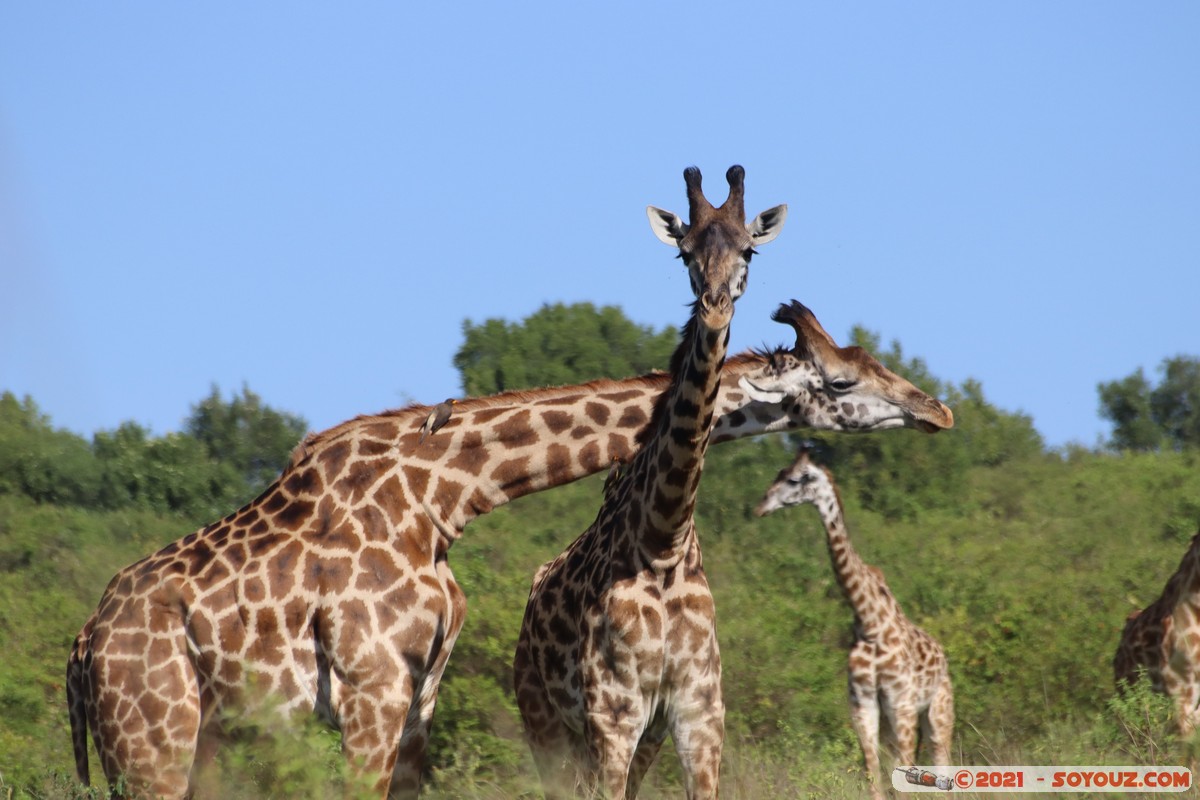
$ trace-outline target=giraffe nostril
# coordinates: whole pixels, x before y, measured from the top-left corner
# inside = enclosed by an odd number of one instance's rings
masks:
[[[727,311],[732,302],[732,298],[727,287],[722,287],[716,290],[710,289],[705,292],[702,299],[705,307],[710,310],[721,311]]]

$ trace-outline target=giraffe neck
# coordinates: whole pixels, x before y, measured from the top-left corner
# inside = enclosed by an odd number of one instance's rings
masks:
[[[879,592],[880,581],[869,565],[865,563],[851,544],[845,524],[842,502],[836,490],[831,487],[830,492],[822,496],[815,504],[819,511],[826,530],[828,550],[835,577],[844,596],[854,612],[858,626],[865,638],[873,639],[884,621],[883,610],[880,605],[886,592]]]
[[[1190,596],[1200,594],[1200,532],[1194,536],[1177,569],[1168,580],[1160,597],[1160,601],[1165,607],[1172,608]]]
[[[660,400],[655,419],[647,429],[650,438],[634,462],[632,473],[644,516],[644,525],[630,527],[631,533],[640,534],[639,548],[654,562],[672,562],[683,552],[694,532],[693,512],[716,406],[729,333],[729,324],[716,328],[707,327],[695,310],[686,327],[683,338],[672,359],[672,379],[670,387]]]
[[[352,419],[306,440],[276,485],[287,503],[289,495],[312,493],[321,487],[349,490],[352,498],[369,495],[396,513],[391,523],[402,525],[404,515],[427,516],[443,537],[453,542],[472,519],[524,495],[572,482],[608,468],[615,461],[630,462],[638,451],[637,434],[651,418],[657,398],[670,386],[670,376],[664,373],[460,400],[446,425],[420,442],[420,427],[431,409],[423,405]],[[711,421],[726,440],[793,426],[783,404],[753,402],[738,386],[739,377],[763,366],[766,358],[752,353],[733,358],[716,395],[716,408],[721,415]]]

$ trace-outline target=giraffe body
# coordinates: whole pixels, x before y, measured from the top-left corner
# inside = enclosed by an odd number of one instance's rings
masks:
[[[941,644],[906,617],[878,568],[864,563],[851,545],[845,525],[842,503],[831,473],[813,462],[803,448],[794,463],[780,473],[754,512],[760,517],[784,506],[812,503],[818,510],[826,529],[828,549],[835,576],[855,616],[855,640],[848,657],[848,679],[852,725],[860,742],[873,797],[882,798],[879,751],[881,731],[900,766],[915,765],[918,730],[929,746],[933,764],[948,765],[954,717],[953,694],[947,663]]]
[[[1115,679],[1120,689],[1123,682],[1132,685],[1138,678],[1139,669],[1144,670],[1154,689],[1171,697],[1176,707],[1176,723],[1182,736],[1189,737],[1200,722],[1200,532],[1193,539],[1180,564],[1157,599],[1143,610],[1129,614],[1113,661]]]

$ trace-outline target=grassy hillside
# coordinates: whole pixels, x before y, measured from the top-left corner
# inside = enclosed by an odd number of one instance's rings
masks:
[[[867,562],[880,566],[908,615],[943,642],[950,659],[958,714],[953,758],[960,763],[1180,763],[1189,753],[1165,733],[1163,705],[1145,697],[1113,705],[1110,663],[1126,613],[1156,597],[1200,524],[1200,470],[1193,454],[1103,456],[1083,451],[964,469],[954,505],[911,509],[899,519],[887,519],[846,496],[850,535]],[[860,796],[859,756],[846,711],[845,664],[852,619],[833,582],[819,519],[811,508],[789,509],[759,521],[749,511],[792,451],[783,438],[728,444],[711,450],[697,514],[705,562],[717,603],[729,732],[723,780],[725,797]],[[193,528],[196,522],[139,512],[83,512],[0,495],[0,797],[68,797],[72,767],[62,682],[68,646],[115,570]],[[430,797],[537,797],[535,772],[521,740],[511,689],[511,659],[531,575],[591,522],[600,503],[602,477],[514,502],[472,523],[450,561],[469,598],[468,619],[444,681],[435,724]],[[235,797],[319,795],[324,782],[337,781],[336,736],[312,727],[273,741],[260,733],[226,754],[218,784]],[[665,748],[646,790],[647,796],[678,795],[674,753]]]

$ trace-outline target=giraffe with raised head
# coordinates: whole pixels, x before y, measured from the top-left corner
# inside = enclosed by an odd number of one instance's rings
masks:
[[[1137,682],[1139,670],[1144,671],[1153,689],[1172,698],[1176,707],[1176,723],[1181,736],[1190,737],[1200,722],[1200,533],[1196,533],[1177,570],[1167,582],[1160,596],[1143,610],[1132,612],[1127,618],[1113,663],[1116,686],[1122,690]]]
[[[671,361],[671,379],[643,433],[641,451],[609,481],[595,522],[557,558],[539,569],[522,624],[515,664],[517,702],[529,731],[551,710],[550,724],[528,735],[548,794],[573,788],[576,764],[564,764],[558,748],[573,735],[584,758],[583,789],[615,798],[635,795],[641,770],[631,768],[639,747],[656,749],[670,732],[682,763],[687,797],[715,797],[724,733],[724,713],[712,598],[702,569],[693,516],[736,300],[743,293],[753,246],[773,240],[787,213],[781,205],[745,223],[743,169],[735,165],[728,170],[729,197],[715,209],[703,195],[699,169],[685,170],[690,221],[653,207],[647,209],[653,230],[662,241],[676,247],[688,270],[695,302]],[[534,652],[534,641],[548,635],[566,647]]]
[[[828,549],[835,577],[855,616],[855,639],[848,658],[851,719],[862,749],[873,798],[882,798],[879,752],[881,726],[900,766],[914,766],[919,732],[928,747],[934,765],[948,765],[954,718],[953,694],[946,657],[940,643],[906,617],[887,584],[881,570],[864,562],[850,543],[840,496],[831,472],[813,461],[808,447],[802,447],[793,463],[781,471],[753,512],[760,517],[784,507],[810,503],[818,510],[826,531]]]

